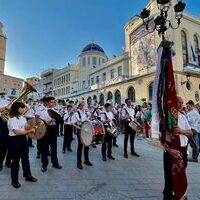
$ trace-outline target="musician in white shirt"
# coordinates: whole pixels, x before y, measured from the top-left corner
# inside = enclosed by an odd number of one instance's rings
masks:
[[[126,105],[123,110],[122,113],[122,119],[124,119],[125,128],[124,147],[124,157],[127,158],[128,158],[127,148],[129,135],[130,135],[130,141],[131,151],[131,155],[138,157],[140,156],[135,152],[134,142],[135,138],[135,136],[136,132],[132,129],[131,128],[129,125],[130,122],[135,120],[134,118],[135,114],[135,110],[132,107],[132,103],[131,99],[127,98],[125,101]]]
[[[89,166],[93,166],[93,165],[89,160],[89,146],[84,146],[81,141],[80,137],[80,133],[81,127],[82,122],[87,121],[89,120],[86,112],[84,108],[85,104],[85,102],[83,101],[79,101],[78,105],[78,109],[77,111],[74,115],[74,125],[77,130],[78,145],[77,150],[77,168],[79,169],[83,169],[82,162],[82,152],[84,147],[84,156],[85,160],[84,164]]]
[[[8,132],[7,122],[4,122],[1,117],[1,112],[5,111],[6,109],[8,112],[9,108],[7,106],[9,102],[8,101],[5,97],[5,93],[1,93],[0,96],[0,172],[3,168],[3,163],[6,157],[6,161],[5,164],[9,169],[11,166],[11,158],[10,154],[8,150],[7,142]]]
[[[66,147],[67,149],[67,151],[72,152],[71,145],[73,134],[73,124],[75,123],[74,118],[74,112],[73,107],[72,105],[68,105],[67,107],[67,111],[64,115],[64,131],[63,148],[63,153],[67,152],[66,151]]]
[[[26,102],[28,109],[24,115],[26,117],[27,121],[30,119],[35,117],[35,111],[33,107],[33,99],[32,98],[28,98],[27,102]],[[28,138],[28,141],[29,147],[34,147],[34,145],[32,143],[32,139],[30,138]]]
[[[192,129],[193,135],[193,136],[189,138],[189,142],[191,147],[192,147],[192,158],[189,158],[188,161],[193,162],[198,162],[199,150],[198,132],[198,125],[200,121],[200,116],[198,112],[197,111],[194,106],[194,102],[191,100],[186,103],[186,104],[188,112],[187,113],[187,118],[190,125]]]
[[[45,110],[45,104],[44,106],[46,97],[42,97],[44,98],[40,99],[39,104],[35,106],[35,116],[36,118],[40,118],[40,116],[41,112]],[[40,159],[41,155],[41,139],[38,139],[37,142],[37,159]]]
[[[21,102],[16,102],[12,104],[10,111],[10,117],[8,121],[9,136],[8,141],[9,152],[11,153],[12,162],[11,165],[11,175],[12,183],[13,187],[18,188],[21,186],[18,179],[19,169],[19,163],[21,158],[22,163],[23,175],[24,176],[26,181],[35,182],[38,180],[31,175],[31,174],[29,158],[29,151],[28,147],[27,134],[36,132],[35,131],[34,127],[30,130],[26,130],[25,128],[26,122],[26,118],[21,115],[23,115],[26,108],[25,104]]]
[[[52,167],[57,168],[55,169],[60,169],[63,167],[59,164],[57,154],[57,128],[55,119],[51,118],[48,113],[48,109],[53,109],[53,108],[55,105],[55,98],[53,97],[46,97],[45,102],[46,100],[46,107],[42,112],[41,110],[40,117],[43,121],[44,120],[47,125],[47,131],[45,135],[41,140],[41,158],[42,166],[41,171],[44,172],[47,170],[48,163],[48,159],[49,147],[50,145],[51,155]]]
[[[191,137],[193,133],[192,134],[191,126],[190,126],[186,117],[182,112],[183,110],[183,100],[181,97],[177,97],[178,99],[178,112],[179,110],[178,117],[178,126],[174,128],[174,134],[175,134],[179,135],[180,141],[181,151],[183,158],[184,166],[186,169],[187,165],[187,153],[188,137]],[[164,153],[164,168],[165,186],[163,191],[164,199],[163,197],[164,200],[173,199],[173,187],[172,166],[174,157],[178,156],[177,155],[177,151],[170,148],[169,147],[171,144],[170,138],[167,138],[168,143],[164,145],[165,150]]]
[[[112,110],[112,105],[109,103],[107,103],[104,105],[105,111],[101,113],[101,120],[104,125],[106,133],[104,139],[102,143],[102,159],[104,162],[108,160],[107,159],[108,158],[112,160],[116,160],[115,159],[112,155],[112,146],[113,136],[107,130],[107,128],[111,128],[115,126],[115,125],[113,121],[114,117]],[[107,158],[106,159],[106,154],[107,154]]]

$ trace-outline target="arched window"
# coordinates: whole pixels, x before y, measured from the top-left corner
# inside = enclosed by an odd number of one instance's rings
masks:
[[[121,94],[119,90],[116,90],[115,95],[115,103],[120,104],[121,104]]]
[[[100,104],[99,102],[100,106],[102,106],[104,105],[104,94],[100,94]]]
[[[87,99],[87,104],[91,104],[92,103],[92,99],[90,95]]]
[[[149,92],[149,100],[152,101],[153,89],[153,83],[154,82],[150,83],[148,90]]]
[[[135,89],[132,87],[131,86],[128,90],[128,98],[132,100],[134,103],[135,101]]]
[[[198,65],[200,65],[200,54],[199,43],[197,35],[194,35],[194,42],[195,54]]]
[[[188,50],[187,41],[187,37],[185,31],[182,30],[181,33],[181,37],[182,47],[183,61],[184,64],[188,63]]]
[[[112,92],[109,91],[107,95],[107,100],[112,100],[113,99],[113,95]]]
[[[94,94],[93,99],[94,103],[98,102],[97,101],[97,96],[95,95]]]

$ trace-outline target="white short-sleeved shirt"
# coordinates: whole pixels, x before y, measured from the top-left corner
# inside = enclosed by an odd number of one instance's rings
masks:
[[[7,123],[9,132],[9,136],[18,136],[12,131],[15,130],[25,130],[26,120],[26,118],[22,116],[18,117],[20,118],[15,117],[9,118],[8,122]]]
[[[192,129],[196,130],[197,132],[198,130],[197,131],[198,128],[198,124],[200,120],[200,115],[197,111],[197,110],[194,109],[190,111],[187,113],[187,118],[190,125]]]
[[[41,119],[47,122],[48,125],[55,125],[56,123],[54,119],[49,116],[48,112],[48,108],[45,108],[45,109],[41,111],[40,116]]]
[[[36,106],[35,109],[35,115],[41,116],[40,115],[42,110],[43,111],[45,108],[46,107],[42,104],[40,104]]]
[[[86,114],[85,110],[83,111],[79,109],[78,109],[76,113],[74,115],[73,122],[76,123],[80,124],[81,122],[88,121],[88,118]],[[78,113],[78,111],[80,113],[80,117]]]
[[[67,111],[64,116],[64,124],[67,125],[71,125],[76,123],[75,116],[75,115],[73,112],[72,114]]]
[[[181,113],[179,113],[178,118],[178,126],[180,129],[187,130],[191,130],[191,126],[189,124],[187,119],[185,115]],[[180,139],[181,147],[186,147],[188,143],[188,137],[184,135],[179,135]]]
[[[100,114],[101,118],[101,119],[103,122],[107,120],[110,120],[109,124],[112,128],[113,124],[112,121],[114,118],[114,116],[112,112],[105,112],[107,111],[103,112]],[[104,124],[107,125],[108,125],[108,123]],[[106,119],[106,117],[107,116],[108,119]],[[106,114],[106,116],[104,115]]]
[[[127,115],[131,116],[131,120],[130,120],[130,119],[126,121],[130,121],[132,120],[133,122],[134,120],[135,110],[131,107],[126,107],[128,106],[124,107],[124,109],[122,111],[122,116],[125,117]],[[127,112],[128,112],[128,113],[127,114]]]
[[[23,115],[28,118],[32,118],[35,117],[35,112],[33,108],[31,108]]]

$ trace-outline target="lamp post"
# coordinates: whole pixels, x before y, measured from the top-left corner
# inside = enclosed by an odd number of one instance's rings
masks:
[[[168,18],[168,12],[171,6],[171,0],[157,0],[158,9],[160,10],[160,14],[153,20],[154,22],[154,26],[150,30],[149,25],[149,24],[152,19],[150,16],[150,10],[146,8],[143,9],[140,15],[141,19],[143,20],[143,24],[146,26],[146,30],[150,33],[154,32],[155,30],[158,32],[159,36],[162,36],[162,40],[165,40],[165,33],[168,29],[172,28],[173,29],[177,29],[179,26],[181,22],[181,19],[183,15],[183,12],[186,6],[186,4],[181,1],[177,1],[179,2],[174,6],[175,17],[176,21],[176,25],[172,25],[172,23]]]

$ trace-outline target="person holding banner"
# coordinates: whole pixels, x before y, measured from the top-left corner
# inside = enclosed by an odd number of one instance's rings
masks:
[[[178,126],[176,127],[174,127],[174,133],[178,135],[179,135],[181,148],[181,152],[183,159],[184,168],[186,169],[187,165],[187,153],[188,137],[193,135],[191,134],[193,134],[190,126],[186,117],[182,112],[183,108],[183,100],[181,97],[177,97],[178,99]],[[165,185],[163,193],[164,197],[164,200],[169,200],[173,199],[173,192],[172,169],[172,165],[174,157],[178,156],[177,152],[176,151],[172,149],[168,149],[168,146],[165,147],[164,156],[164,169]],[[171,141],[166,142],[170,145]]]

